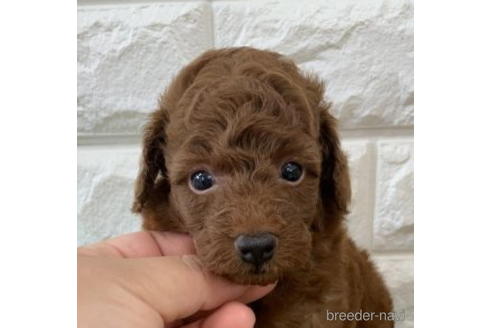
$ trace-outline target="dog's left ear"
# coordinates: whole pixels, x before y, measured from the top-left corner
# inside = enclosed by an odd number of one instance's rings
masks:
[[[341,149],[340,142],[336,128],[337,124],[336,119],[328,113],[329,105],[325,105],[320,107],[320,126],[319,141],[321,146],[322,158],[322,169],[320,183],[320,195],[326,215],[340,219],[349,212],[348,208],[350,203],[351,195],[351,189],[348,165],[346,157]]]

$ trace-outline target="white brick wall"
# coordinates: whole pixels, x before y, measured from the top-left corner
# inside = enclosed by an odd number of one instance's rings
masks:
[[[279,51],[293,58],[303,69],[315,72],[327,82],[326,96],[334,103],[333,113],[340,119],[343,145],[349,156],[354,194],[352,212],[348,219],[348,226],[357,243],[370,251],[391,288],[397,310],[413,316],[413,6],[412,0],[266,1],[201,1],[79,0],[78,25],[78,241],[80,245],[123,233],[139,229],[139,219],[129,211],[139,155],[140,132],[147,113],[155,109],[158,96],[175,73],[185,64],[206,49],[217,47],[247,45]],[[399,323],[397,327],[414,327],[411,319]]]

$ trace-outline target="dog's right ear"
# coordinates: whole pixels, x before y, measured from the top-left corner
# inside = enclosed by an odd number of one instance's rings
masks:
[[[159,176],[162,180],[160,183],[165,183],[169,184],[165,162],[164,152],[166,145],[166,141],[165,128],[168,122],[168,114],[162,107],[150,115],[150,119],[145,128],[143,139],[143,148],[139,173],[135,185],[135,192],[132,210],[135,213],[141,213],[147,202],[154,188],[155,182]]]

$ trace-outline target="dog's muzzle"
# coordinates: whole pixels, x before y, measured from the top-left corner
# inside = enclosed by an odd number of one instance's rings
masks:
[[[237,250],[240,257],[244,262],[249,263],[255,265],[258,269],[263,264],[269,261],[273,257],[275,249],[277,242],[277,238],[273,235],[269,233],[260,233],[252,235],[241,235],[236,238],[234,244]]]

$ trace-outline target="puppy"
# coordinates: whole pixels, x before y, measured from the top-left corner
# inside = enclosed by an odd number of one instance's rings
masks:
[[[384,283],[365,252],[358,249],[347,234],[344,222],[351,195],[349,175],[346,158],[340,147],[335,120],[329,113],[329,105],[323,101],[323,84],[316,78],[301,73],[293,62],[276,53],[244,47],[208,51],[192,62],[177,75],[160,100],[160,106],[151,116],[144,133],[142,162],[136,185],[133,211],[143,215],[143,229],[185,232],[193,236],[198,256],[207,270],[240,284],[266,284],[278,281],[275,291],[251,305],[257,317],[256,327],[393,327],[393,322],[382,317],[392,310],[392,302]],[[360,312],[368,314],[361,318]]]

